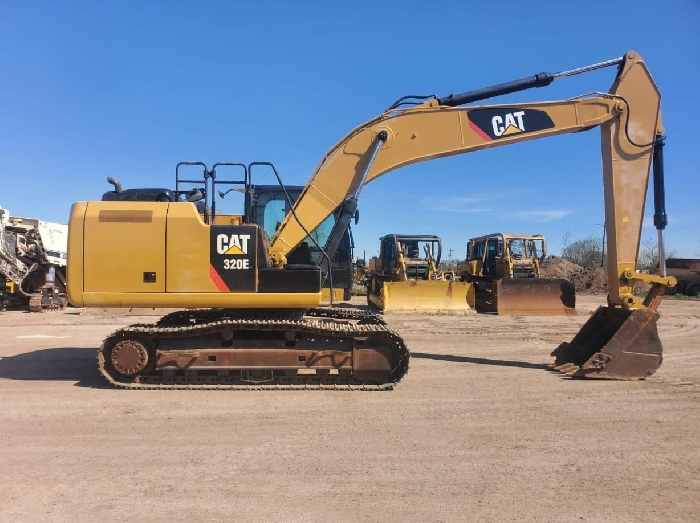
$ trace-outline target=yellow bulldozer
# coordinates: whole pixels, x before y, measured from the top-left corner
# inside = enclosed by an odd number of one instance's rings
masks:
[[[380,238],[380,249],[379,256],[370,259],[368,271],[367,296],[368,305],[381,311],[408,312],[475,312],[475,298],[474,287],[471,283],[455,281],[437,268],[440,262],[442,248],[441,239],[433,235],[413,235],[389,234]],[[420,257],[422,248],[424,256]]]
[[[458,279],[475,284],[476,311],[495,313],[501,315],[578,315],[575,306],[575,289],[572,283],[564,279],[542,278],[540,266],[546,255],[546,238],[542,235],[521,235],[498,233],[486,235],[468,240],[466,259],[457,269]]]
[[[98,369],[110,384],[128,389],[342,389],[391,390],[406,374],[411,356],[403,337],[376,314],[351,308],[321,307],[322,287],[342,238],[356,213],[361,190],[373,180],[411,164],[572,133],[599,129],[607,241],[608,296],[606,305],[599,308],[570,341],[553,349],[551,367],[569,376],[614,379],[642,379],[654,373],[662,363],[662,345],[657,329],[658,309],[667,288],[676,286],[676,279],[666,275],[662,230],[666,227],[663,157],[665,138],[661,115],[661,94],[643,60],[633,51],[609,60],[557,73],[545,73],[447,96],[404,96],[367,121],[356,126],[327,150],[295,202],[285,193],[290,209],[270,239],[264,228],[242,215],[223,222],[206,204],[202,213],[194,201],[77,201],[71,206],[68,239],[67,290],[70,303],[77,307],[163,307],[183,309],[160,318],[156,323],[123,326],[105,338],[98,353]],[[482,101],[532,88],[542,88],[567,77],[609,67],[616,68],[610,89],[557,100],[490,104]],[[654,222],[659,238],[660,274],[644,274],[637,270],[645,200],[653,167]],[[334,224],[326,241],[315,240],[321,256],[313,263],[293,262],[292,253],[331,215]],[[207,168],[201,181],[206,199],[214,199],[212,171]],[[652,284],[643,299],[633,293],[636,281]]]

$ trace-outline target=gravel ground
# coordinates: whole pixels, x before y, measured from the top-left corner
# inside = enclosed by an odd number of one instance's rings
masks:
[[[530,317],[386,315],[387,322],[404,336],[413,355],[410,371],[396,389],[388,392],[264,391],[124,391],[107,387],[96,370],[95,353],[101,339],[119,326],[156,318],[68,311],[48,314],[9,312],[0,315],[0,519],[7,521],[319,521],[696,521],[700,510],[700,301],[664,300],[659,333],[664,344],[664,363],[653,377],[639,382],[572,380],[544,368],[558,342],[569,341],[605,296],[578,296],[579,317]]]

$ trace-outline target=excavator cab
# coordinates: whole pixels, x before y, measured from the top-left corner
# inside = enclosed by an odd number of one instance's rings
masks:
[[[290,207],[283,190],[279,185],[253,185],[250,194],[251,202],[251,217],[253,221],[263,228],[269,237],[273,237],[280,223],[290,211]],[[324,280],[322,291],[322,300],[329,300],[332,286],[333,302],[350,300],[352,296],[353,276],[353,256],[354,244],[350,225],[343,235],[331,263],[331,275]],[[294,251],[290,253],[288,259],[290,263],[308,264],[317,265],[324,254],[320,247],[324,247],[337,218],[337,213],[333,213],[305,238]],[[285,186],[286,192],[293,204],[298,198],[304,186]]]

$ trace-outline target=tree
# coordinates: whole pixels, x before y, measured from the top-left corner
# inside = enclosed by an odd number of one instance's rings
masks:
[[[637,270],[643,272],[653,273],[657,269],[659,258],[657,242],[651,238],[647,238],[640,246]],[[675,257],[675,250],[672,249],[665,252],[665,259]]]
[[[569,242],[569,235],[567,232],[562,241],[563,246],[561,257],[566,260],[585,268],[591,268],[603,266],[606,261],[603,255],[603,244],[602,239],[592,236],[570,243]]]
[[[452,271],[456,270],[458,265],[458,261],[454,259],[451,259],[447,260],[441,260],[437,268],[440,270],[448,271]]]

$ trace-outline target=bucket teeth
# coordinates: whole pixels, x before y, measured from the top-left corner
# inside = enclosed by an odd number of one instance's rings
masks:
[[[572,363],[563,363],[565,364],[558,365],[554,367],[554,368],[560,372],[565,373],[570,370],[576,368],[574,369],[579,369],[579,366]]]

